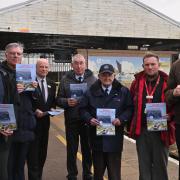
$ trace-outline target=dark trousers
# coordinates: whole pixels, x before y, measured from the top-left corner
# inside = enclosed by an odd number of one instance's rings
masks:
[[[66,131],[67,150],[67,169],[68,173],[67,178],[70,179],[77,179],[78,169],[77,170],[76,160],[79,142],[79,136],[80,138],[81,149],[82,155],[82,159],[83,175],[83,179],[91,179],[92,175],[91,170],[92,162],[91,151],[89,143],[88,134],[88,127],[86,126],[81,122],[74,122],[69,125],[65,125]]]
[[[180,180],[180,125],[178,124],[175,125],[176,130],[175,128],[176,142],[178,151],[179,159],[179,180]]]
[[[28,173],[28,179],[31,180],[40,180],[42,179],[43,169],[46,159],[47,155],[48,142],[49,136],[49,129],[45,128],[47,129],[42,130],[41,132],[37,132],[35,138],[35,140],[30,143],[30,147],[28,153],[27,159]]]
[[[7,171],[8,163],[8,158],[9,154],[10,144],[9,138],[1,137],[0,140],[0,180],[8,180],[8,175]]]
[[[136,145],[138,157],[139,165],[139,171],[140,175],[139,176],[139,180],[168,180],[167,166],[168,162],[168,149],[163,143],[160,137],[160,132],[150,132],[145,129],[144,128],[141,134],[136,140]]]
[[[13,142],[11,146],[9,154],[8,167],[8,180],[25,180],[24,171],[25,162],[27,157],[27,155],[29,144],[28,142],[23,143],[17,142]]]
[[[94,180],[103,180],[104,173],[106,168],[107,168],[108,175],[108,179],[111,180],[120,180],[121,178],[121,152],[103,152],[93,151],[92,155],[93,157],[94,175]]]

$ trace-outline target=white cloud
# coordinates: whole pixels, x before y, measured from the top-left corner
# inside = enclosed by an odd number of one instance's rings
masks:
[[[12,5],[16,4],[27,1],[28,0],[11,0],[9,1],[5,0],[1,0],[0,7],[1,8],[2,8]]]
[[[173,19],[180,22],[180,15],[179,10],[180,4],[180,0],[170,0],[172,1],[168,0],[138,0],[140,1],[155,9],[164,14],[167,16],[168,16]]]

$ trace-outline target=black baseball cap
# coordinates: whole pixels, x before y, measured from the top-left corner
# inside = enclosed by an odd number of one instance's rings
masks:
[[[108,73],[113,74],[115,72],[113,66],[110,64],[105,64],[101,65],[101,66],[99,70],[99,74],[104,73]]]

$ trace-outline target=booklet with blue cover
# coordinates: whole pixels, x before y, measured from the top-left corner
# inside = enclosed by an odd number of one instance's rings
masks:
[[[32,86],[32,82],[36,80],[36,65],[34,64],[16,64],[16,82],[24,85],[24,91],[33,91],[36,89]]]
[[[14,108],[13,104],[0,104],[0,130],[4,130],[7,129],[12,130],[16,130],[17,126],[16,124],[16,120],[14,112]]]
[[[147,102],[145,111],[146,113],[147,125],[147,129],[150,131],[163,131],[167,130],[167,118],[166,107],[166,103],[148,103]]]
[[[87,83],[81,83],[77,84],[70,84],[70,88],[71,98],[80,99],[86,91],[87,89]]]
[[[100,123],[100,125],[96,127],[96,132],[97,136],[102,136],[115,135],[115,127],[112,123],[112,122],[115,118],[115,114],[116,110],[114,109],[108,109],[98,108],[96,111],[96,118]]]

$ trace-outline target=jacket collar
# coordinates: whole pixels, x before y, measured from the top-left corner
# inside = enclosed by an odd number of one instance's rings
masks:
[[[104,95],[101,85],[101,83],[99,79],[91,86],[90,91],[94,96],[100,96]],[[111,91],[115,94],[119,93],[121,89],[123,86],[121,83],[119,83],[115,78],[112,84],[112,89]]]
[[[136,79],[140,79],[144,77],[145,77],[145,72],[143,71],[140,72],[134,75]],[[160,70],[158,71],[161,77],[163,77],[163,78],[166,82],[168,79],[168,75],[164,72]]]
[[[71,71],[67,72],[66,76],[71,79],[76,79],[75,74],[73,70],[69,70]],[[86,69],[84,73],[84,78],[82,79],[86,79],[88,77],[93,75],[92,71],[88,69]]]

